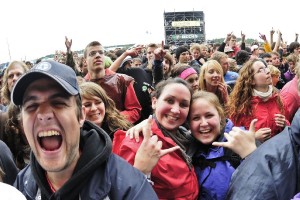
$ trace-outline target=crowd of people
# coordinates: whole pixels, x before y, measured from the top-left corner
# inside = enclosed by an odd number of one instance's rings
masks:
[[[0,182],[13,186],[28,199],[213,199],[219,200],[228,199],[300,199],[300,168],[299,161],[300,129],[299,125],[300,87],[300,46],[297,33],[295,40],[289,44],[283,41],[282,33],[277,30],[277,39],[274,40],[275,31],[270,30],[270,40],[263,34],[259,34],[261,42],[246,43],[246,34],[241,32],[241,41],[232,33],[228,33],[221,44],[201,44],[195,43],[180,46],[152,43],[145,45],[135,45],[129,48],[106,51],[99,41],[92,41],[84,48],[83,56],[72,51],[72,40],[65,37],[66,52],[56,52],[54,59],[40,60],[32,66],[30,62],[11,61],[1,76],[0,126]]]

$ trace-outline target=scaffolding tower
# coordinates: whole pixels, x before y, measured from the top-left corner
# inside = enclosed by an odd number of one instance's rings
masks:
[[[192,43],[201,43],[205,42],[205,26],[204,15],[203,11],[195,11],[181,12],[177,12],[173,11],[175,12],[164,12],[164,19],[165,39],[165,43],[168,44],[172,44],[177,46],[182,45],[189,45]]]

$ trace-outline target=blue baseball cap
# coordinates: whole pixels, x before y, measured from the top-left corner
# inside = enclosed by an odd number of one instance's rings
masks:
[[[27,72],[20,77],[15,84],[12,91],[11,96],[12,102],[16,105],[22,105],[23,101],[23,97],[26,90],[29,85],[33,82],[43,77],[43,75],[47,76],[54,80],[65,89],[66,92],[73,96],[79,95],[79,88],[78,84],[74,70],[70,67],[61,63],[55,61],[49,60],[51,61],[45,61],[41,62],[34,66]]]

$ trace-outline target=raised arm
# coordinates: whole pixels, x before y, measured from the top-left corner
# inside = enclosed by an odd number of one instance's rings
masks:
[[[277,31],[278,35],[277,42],[276,40],[275,46],[273,50],[273,52],[278,52],[279,50],[279,48],[281,44],[281,39],[282,35],[280,31],[280,30]]]
[[[138,55],[139,55],[140,52],[143,47],[141,46],[136,47],[131,49],[128,49],[120,56],[113,62],[109,68],[112,71],[116,72],[119,68],[124,59],[128,56],[135,57]]]
[[[265,51],[267,52],[271,52],[272,50],[270,45],[267,39],[265,34],[263,34],[259,33],[259,37],[264,41],[264,45],[263,43]]]
[[[74,60],[72,50],[71,52],[72,43],[72,39],[69,40],[66,35],[65,38],[65,44],[67,52],[66,53],[66,62],[65,64],[69,66],[76,72],[76,65]]]
[[[273,26],[270,32],[270,46],[272,47],[274,39],[273,41],[273,38],[275,32],[273,28]]]
[[[166,52],[163,48],[163,41],[162,43],[162,47],[158,48],[154,50],[154,61],[152,69],[152,72],[154,85],[163,80],[163,61],[166,54]]]
[[[245,50],[246,48],[245,39],[246,35],[241,31],[241,50]]]
[[[233,33],[228,33],[225,39],[224,40],[224,41],[219,47],[217,50],[217,51],[224,52],[225,47],[229,42],[231,38],[231,34]]]

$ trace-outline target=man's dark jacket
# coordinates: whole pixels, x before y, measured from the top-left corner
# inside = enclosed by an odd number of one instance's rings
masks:
[[[67,200],[80,199],[84,200],[119,199],[158,199],[154,191],[142,173],[133,167],[123,159],[112,153],[112,144],[110,138],[104,131],[86,120],[80,134],[80,143],[81,155],[78,161],[72,176],[59,190],[54,193],[52,193],[45,176],[45,172],[38,163],[33,153],[31,155],[31,163],[19,173],[15,182],[14,186],[18,189],[25,195],[27,199],[51,199],[56,200],[60,199]]]

